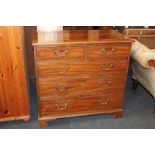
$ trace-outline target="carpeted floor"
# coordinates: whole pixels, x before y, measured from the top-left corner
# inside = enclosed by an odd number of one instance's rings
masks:
[[[132,94],[131,89],[131,72],[129,72],[125,96],[123,117],[119,119],[114,119],[112,115],[103,114],[99,115],[87,116],[83,117],[79,117],[60,119],[50,123],[48,128],[55,129],[139,129],[147,128],[150,129],[154,129],[155,127],[155,115],[153,112],[153,99],[151,95],[141,86],[139,86],[136,95]],[[31,118],[30,122],[26,123],[22,122],[24,121],[6,122],[0,123],[0,128],[7,129],[32,129],[39,128],[37,120],[37,99],[36,94],[35,83],[31,81]]]

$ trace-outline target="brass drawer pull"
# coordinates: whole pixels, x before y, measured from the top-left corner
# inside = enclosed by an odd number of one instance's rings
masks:
[[[104,48],[101,48],[101,52],[108,52],[108,49]],[[111,51],[114,53],[116,50],[116,48],[112,48]]]
[[[104,65],[102,64],[100,64],[99,67],[101,70],[104,69]]]
[[[109,103],[110,101],[110,99],[105,99],[107,100],[97,100],[97,103],[104,105]]]
[[[59,57],[65,57],[69,52],[66,48],[63,52],[63,50],[59,50],[55,49],[54,51],[53,49],[53,53]]]
[[[114,68],[115,65],[113,64],[111,64],[109,65],[111,69]]]
[[[68,72],[69,68],[69,65],[65,65],[64,68],[61,69],[57,67],[53,67],[54,70],[59,73],[63,73]]]
[[[115,65],[114,64],[106,65],[100,64],[99,66],[100,70],[109,70],[113,69]]]
[[[107,49],[105,48],[101,48],[102,53],[103,52],[107,52]]]
[[[110,51],[115,52],[116,50],[116,48],[112,48],[112,50]]]
[[[68,103],[66,103],[65,102],[64,107],[60,107],[60,105],[58,104],[56,104],[57,109],[60,110],[66,110],[66,109],[68,105]]]
[[[55,86],[54,89],[59,92],[67,91],[66,90],[70,87],[67,85],[68,84],[64,85],[64,87]]]

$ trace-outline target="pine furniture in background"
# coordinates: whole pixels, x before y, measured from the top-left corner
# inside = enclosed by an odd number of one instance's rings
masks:
[[[30,117],[29,105],[28,86],[28,82],[26,70],[25,58],[24,39],[24,35],[23,28],[18,26],[0,26],[0,122],[2,121],[19,120],[21,119],[25,121],[28,121]]]

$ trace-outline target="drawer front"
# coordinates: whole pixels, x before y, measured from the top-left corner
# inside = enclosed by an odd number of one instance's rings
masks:
[[[37,60],[51,60],[49,59],[56,60],[61,60],[73,58],[77,58],[81,59],[84,58],[85,48],[83,47],[66,47],[62,46],[63,47],[46,47],[42,48],[44,47],[38,48],[36,50],[36,56]]]
[[[40,103],[40,116],[47,116],[51,115],[56,116],[63,116],[67,114],[74,114],[84,112],[90,111],[88,112],[94,111],[109,110],[117,108],[121,108],[122,104],[122,100],[123,98],[121,94],[112,94],[110,95],[103,96],[99,96],[80,98],[70,98],[56,99],[45,101]]]
[[[125,46],[120,44],[121,45],[107,44],[102,44],[104,45],[88,46],[88,52],[87,50],[88,55],[88,59],[93,59],[98,58],[96,59],[108,58],[112,57],[117,58],[128,58],[129,54],[129,46]]]
[[[42,62],[38,63],[38,75],[41,77],[58,76],[69,76],[73,75],[74,76],[83,75],[87,75],[102,74],[107,72],[111,73],[110,72],[126,71],[126,69],[128,65],[128,60],[118,60],[120,61],[114,60],[101,60],[103,61],[93,62],[85,62],[87,63],[82,62],[66,63],[58,63]]]
[[[120,88],[123,88],[124,86],[124,77],[119,76],[119,77],[96,78],[90,79],[86,79],[74,80],[76,79],[70,80],[64,80],[66,79],[58,80],[49,80],[45,78],[41,79],[39,79],[39,92],[40,96],[51,96],[55,97],[62,96],[76,96],[82,94],[82,95],[89,94],[107,93],[111,91],[111,90],[115,90],[115,91]]]

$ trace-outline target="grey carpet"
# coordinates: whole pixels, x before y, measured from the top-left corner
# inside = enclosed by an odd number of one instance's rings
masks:
[[[155,127],[155,116],[153,112],[153,99],[151,95],[141,86],[139,86],[136,95],[132,94],[131,89],[131,72],[130,70],[128,77],[126,91],[125,96],[123,117],[119,119],[114,119],[112,115],[109,115],[105,114],[89,116],[79,117],[61,119],[55,120],[57,121],[50,122],[48,128],[55,129],[144,129],[154,129]],[[32,80],[31,82],[30,93],[31,109],[31,118],[30,122],[26,123],[22,121],[6,122],[4,122],[0,123],[0,128],[3,129],[35,129],[39,128],[37,118],[37,101],[35,84]]]

